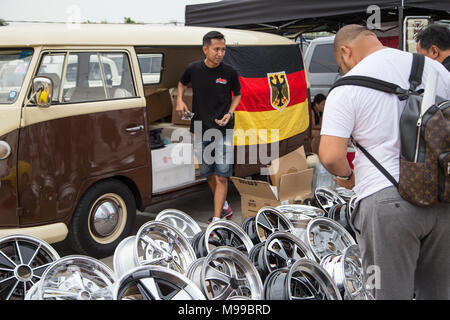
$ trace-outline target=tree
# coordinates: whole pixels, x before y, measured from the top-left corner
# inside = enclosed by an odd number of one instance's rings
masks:
[[[127,24],[136,24],[136,23],[135,21],[130,18],[132,17],[124,17],[124,23]]]
[[[8,24],[4,19],[0,19],[0,26],[7,26]]]

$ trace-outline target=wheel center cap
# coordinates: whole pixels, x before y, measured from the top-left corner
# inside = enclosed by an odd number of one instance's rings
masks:
[[[237,280],[238,279],[232,278],[230,280],[230,285],[233,289],[237,289],[239,286]]]
[[[28,281],[32,279],[33,273],[32,269],[27,265],[20,265],[18,266],[17,266],[14,272],[17,279],[18,279],[21,281]]]

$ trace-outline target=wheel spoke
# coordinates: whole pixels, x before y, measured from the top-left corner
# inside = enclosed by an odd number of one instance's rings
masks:
[[[164,254],[165,252],[165,250],[155,241],[150,237],[147,235],[140,237],[141,241],[142,240],[146,243],[150,245],[153,250],[154,248],[154,251],[158,251]]]
[[[78,295],[76,292],[66,291],[61,289],[53,288],[45,288],[43,291],[43,299],[45,300],[49,298],[71,298],[75,299],[79,296]]]
[[[160,262],[165,260],[165,257],[158,257],[160,258],[151,259],[147,259],[140,262],[141,265],[156,265],[160,263]]]
[[[15,246],[16,252],[19,258],[20,264],[21,264],[25,263],[23,261],[22,255],[19,244],[17,238],[15,241]]]
[[[274,228],[270,221],[267,217],[265,213],[263,213],[259,216],[263,218],[257,221],[257,225],[268,231],[273,232],[274,230]]]
[[[5,260],[2,260],[4,261],[6,262],[4,262],[3,263],[1,259],[0,262],[0,264],[6,265],[8,264],[4,263],[7,262],[8,263],[14,268],[18,265],[10,259],[2,250],[0,250],[0,254]]]
[[[220,293],[218,296],[214,297],[214,300],[225,300],[231,296],[234,294],[232,293],[236,293],[235,289],[232,288],[231,285],[227,285]]]
[[[287,261],[289,258],[288,254],[287,253],[284,248],[283,244],[278,239],[274,239],[269,245],[267,249],[277,260],[280,259],[283,261]],[[273,245],[277,244],[279,248],[279,250],[275,249]]]
[[[225,283],[229,283],[230,279],[231,279],[230,275],[216,269],[216,268],[209,266],[207,266],[205,280],[208,281],[217,281]]]
[[[0,271],[13,272],[14,272],[14,269],[2,268],[0,268]]]
[[[9,300],[12,295],[16,289],[19,283],[19,281],[16,281],[15,285],[13,287],[6,298],[6,300]]]
[[[35,251],[30,259],[28,263],[28,265],[29,267],[37,255],[39,251],[41,248],[41,244],[39,244]]]
[[[158,285],[155,279],[153,278],[143,278],[145,279],[140,279],[136,284],[140,293],[148,300],[161,300],[162,296]]]
[[[42,276],[42,275],[46,268],[52,264],[54,262],[49,262],[51,263],[44,264],[32,269],[33,270],[33,274],[37,274],[41,276]]]
[[[0,280],[0,284],[6,282],[10,280],[15,279],[15,278],[14,274],[13,276],[11,276],[8,278],[6,278],[2,280]]]

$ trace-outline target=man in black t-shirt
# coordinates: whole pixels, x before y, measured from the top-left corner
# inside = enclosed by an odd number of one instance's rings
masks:
[[[416,36],[416,41],[417,43],[416,48],[418,53],[423,54],[431,59],[439,61],[450,72],[450,28],[443,25],[433,24],[418,32]]]
[[[194,135],[194,150],[198,161],[201,176],[207,177],[208,183],[214,195],[214,215],[211,221],[224,217],[222,210],[225,202],[228,189],[228,179],[232,173],[233,159],[233,142],[234,112],[240,101],[240,85],[237,71],[232,66],[222,63],[226,48],[224,36],[220,32],[212,31],[204,35],[202,49],[205,55],[205,59],[191,63],[187,67],[178,84],[178,94],[176,110],[181,116],[189,111],[182,98],[188,84],[192,83],[193,95],[192,111],[194,115],[191,122],[190,130]],[[232,215],[228,214],[227,219]]]

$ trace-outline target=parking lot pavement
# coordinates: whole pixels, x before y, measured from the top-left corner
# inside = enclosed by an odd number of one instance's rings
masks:
[[[207,228],[209,218],[213,215],[213,199],[212,194],[205,182],[205,184],[201,191],[186,195],[177,199],[160,203],[147,207],[143,212],[137,211],[135,228],[132,235],[135,235],[143,224],[154,219],[159,212],[165,209],[175,209],[180,210],[190,215],[199,225],[203,230]],[[241,225],[241,206],[240,195],[234,186],[230,181],[227,200],[231,206],[233,211],[232,221],[240,225]],[[56,243],[52,245],[61,257],[72,254],[76,254],[64,243]],[[101,259],[99,259],[113,270],[113,255]]]

